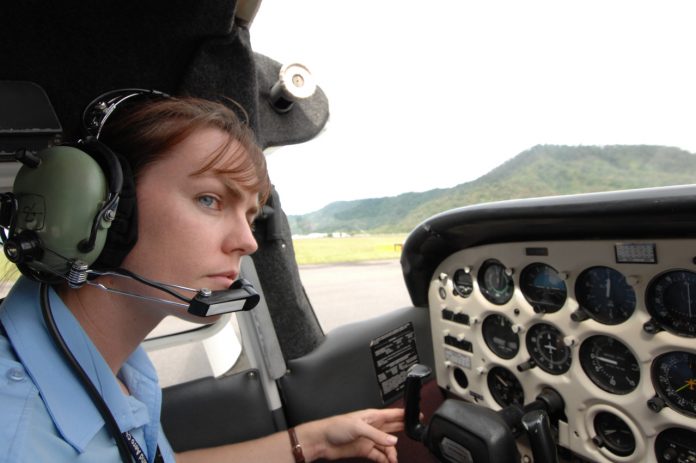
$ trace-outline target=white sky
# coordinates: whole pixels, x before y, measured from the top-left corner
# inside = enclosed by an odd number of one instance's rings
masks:
[[[691,1],[591,0],[580,1],[494,0],[264,0],[251,28],[252,48],[282,63],[300,62],[309,68],[329,100],[331,118],[323,135],[304,144],[280,148],[268,156],[270,173],[287,214],[301,214],[317,210],[333,201],[380,197],[447,187],[474,180],[515,155],[537,144],[663,144],[696,152],[696,3]]]

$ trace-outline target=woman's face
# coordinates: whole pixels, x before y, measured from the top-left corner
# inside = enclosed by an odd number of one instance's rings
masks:
[[[124,260],[122,266],[146,278],[165,283],[214,290],[226,289],[238,278],[242,256],[253,253],[258,247],[250,228],[258,210],[257,192],[239,189],[223,175],[213,169],[196,174],[209,158],[228,138],[218,129],[211,128],[198,131],[167,153],[158,161],[145,168],[137,181],[138,227],[138,239],[136,245]],[[230,156],[241,150],[235,141],[226,152]],[[155,297],[164,297],[162,292]]]

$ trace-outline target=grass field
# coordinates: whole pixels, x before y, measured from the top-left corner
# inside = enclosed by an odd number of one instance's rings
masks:
[[[318,264],[375,260],[398,259],[401,254],[401,247],[407,235],[403,234],[386,234],[382,235],[374,235],[356,236],[341,238],[325,238],[297,239],[293,241],[297,261],[299,265]]]
[[[374,260],[398,259],[401,254],[401,246],[406,238],[407,234],[384,234],[382,235],[370,235],[341,238],[324,238],[298,239],[293,241],[297,261],[299,265],[320,264]],[[0,276],[4,276],[8,281],[18,277],[18,272],[12,271],[13,267],[5,258],[4,253],[0,252]]]

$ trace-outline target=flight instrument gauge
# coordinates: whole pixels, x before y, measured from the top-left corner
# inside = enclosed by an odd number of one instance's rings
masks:
[[[512,297],[514,290],[514,284],[511,271],[498,261],[492,259],[484,262],[479,271],[477,277],[478,284],[481,291],[485,298],[494,304],[498,305],[502,305],[508,302]]]
[[[628,394],[636,388],[640,379],[640,366],[634,355],[624,344],[612,337],[604,335],[596,335],[585,340],[579,348],[579,357],[582,368],[588,376],[599,388],[614,394]]]
[[[522,406],[524,405],[524,392],[521,383],[511,371],[501,366],[495,366],[488,371],[487,376],[487,383],[492,396],[497,403],[503,408],[515,404]]]
[[[453,280],[453,286],[455,294],[459,296],[464,298],[469,297],[473,291],[473,280],[471,275],[469,271],[464,269],[459,269],[454,273]]]
[[[526,299],[537,313],[552,313],[556,312],[564,305],[567,295],[567,289],[564,281],[556,270],[550,266],[542,263],[534,263],[525,267],[520,274],[520,289]]]
[[[628,456],[635,452],[636,446],[635,436],[626,422],[615,414],[608,412],[600,412],[595,416],[593,424],[597,435],[593,440],[596,444],[605,448],[616,455],[621,456]]]
[[[539,323],[532,326],[527,333],[526,340],[527,349],[535,363],[543,370],[550,374],[559,375],[564,373],[570,369],[572,359],[570,347],[566,346],[563,340],[564,336],[558,329],[551,325],[546,323]]]
[[[655,454],[658,463],[693,463],[696,459],[696,432],[688,429],[687,428],[669,428],[661,432],[657,437],[655,441]]]
[[[696,336],[696,273],[686,270],[673,270],[660,275],[649,284],[646,294],[646,305],[649,313],[657,323],[668,331],[687,336]]]
[[[618,271],[609,267],[601,266],[595,266],[585,270],[578,276],[575,286],[575,294],[580,307],[591,317],[598,322],[609,325],[619,324],[629,319],[636,307],[636,297],[634,289],[628,284],[625,276]]]
[[[486,344],[495,354],[504,359],[511,359],[516,356],[519,350],[519,335],[512,330],[512,323],[509,318],[501,314],[494,314],[487,317],[482,324],[482,334]]]
[[[696,417],[696,354],[682,351],[673,351],[659,356],[653,362],[651,370],[653,384],[657,394],[671,408],[687,416]]]

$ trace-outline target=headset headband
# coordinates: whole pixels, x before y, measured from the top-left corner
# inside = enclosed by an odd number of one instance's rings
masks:
[[[113,90],[102,94],[90,102],[85,108],[82,115],[82,123],[84,132],[86,136],[92,136],[99,139],[103,128],[109,118],[118,107],[134,98],[139,99],[143,97],[169,98],[169,94],[155,90],[151,90],[135,88]]]

